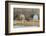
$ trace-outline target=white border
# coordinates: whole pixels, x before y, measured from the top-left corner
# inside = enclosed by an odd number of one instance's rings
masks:
[[[17,3],[15,4],[9,3],[9,33],[21,32],[25,32],[28,31],[26,32],[38,31],[43,31],[43,6],[42,5],[38,5],[30,4],[31,5],[27,4],[21,4]],[[17,28],[14,29],[13,26],[13,8],[39,8],[40,10],[40,27],[29,27]]]

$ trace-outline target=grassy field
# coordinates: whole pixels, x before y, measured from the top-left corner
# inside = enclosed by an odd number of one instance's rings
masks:
[[[20,21],[16,20],[15,22],[14,20],[14,26],[39,26],[40,25],[39,22],[40,24],[39,20],[37,21],[31,21],[33,20],[29,21],[24,20],[26,21]]]

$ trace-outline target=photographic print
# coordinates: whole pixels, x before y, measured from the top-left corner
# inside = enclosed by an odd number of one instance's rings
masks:
[[[17,28],[22,27],[34,26],[39,27],[40,25],[40,20],[39,22],[40,18],[40,9],[36,8],[38,9],[32,8],[16,8],[12,9],[15,11],[13,11],[14,13],[13,17],[14,15],[13,22],[14,20],[13,27],[15,28],[19,27]]]
[[[43,3],[30,2],[26,2],[14,1],[5,1],[5,34],[8,35],[13,35],[20,34],[24,34],[37,33],[44,33],[45,31],[45,16],[44,18],[45,14],[45,4]]]

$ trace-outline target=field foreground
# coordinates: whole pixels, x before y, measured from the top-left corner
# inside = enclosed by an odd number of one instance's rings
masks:
[[[40,25],[39,22],[40,24],[39,20],[37,21],[33,21],[35,20],[28,21],[24,20],[24,21],[15,20],[14,22],[14,26],[39,26]]]

